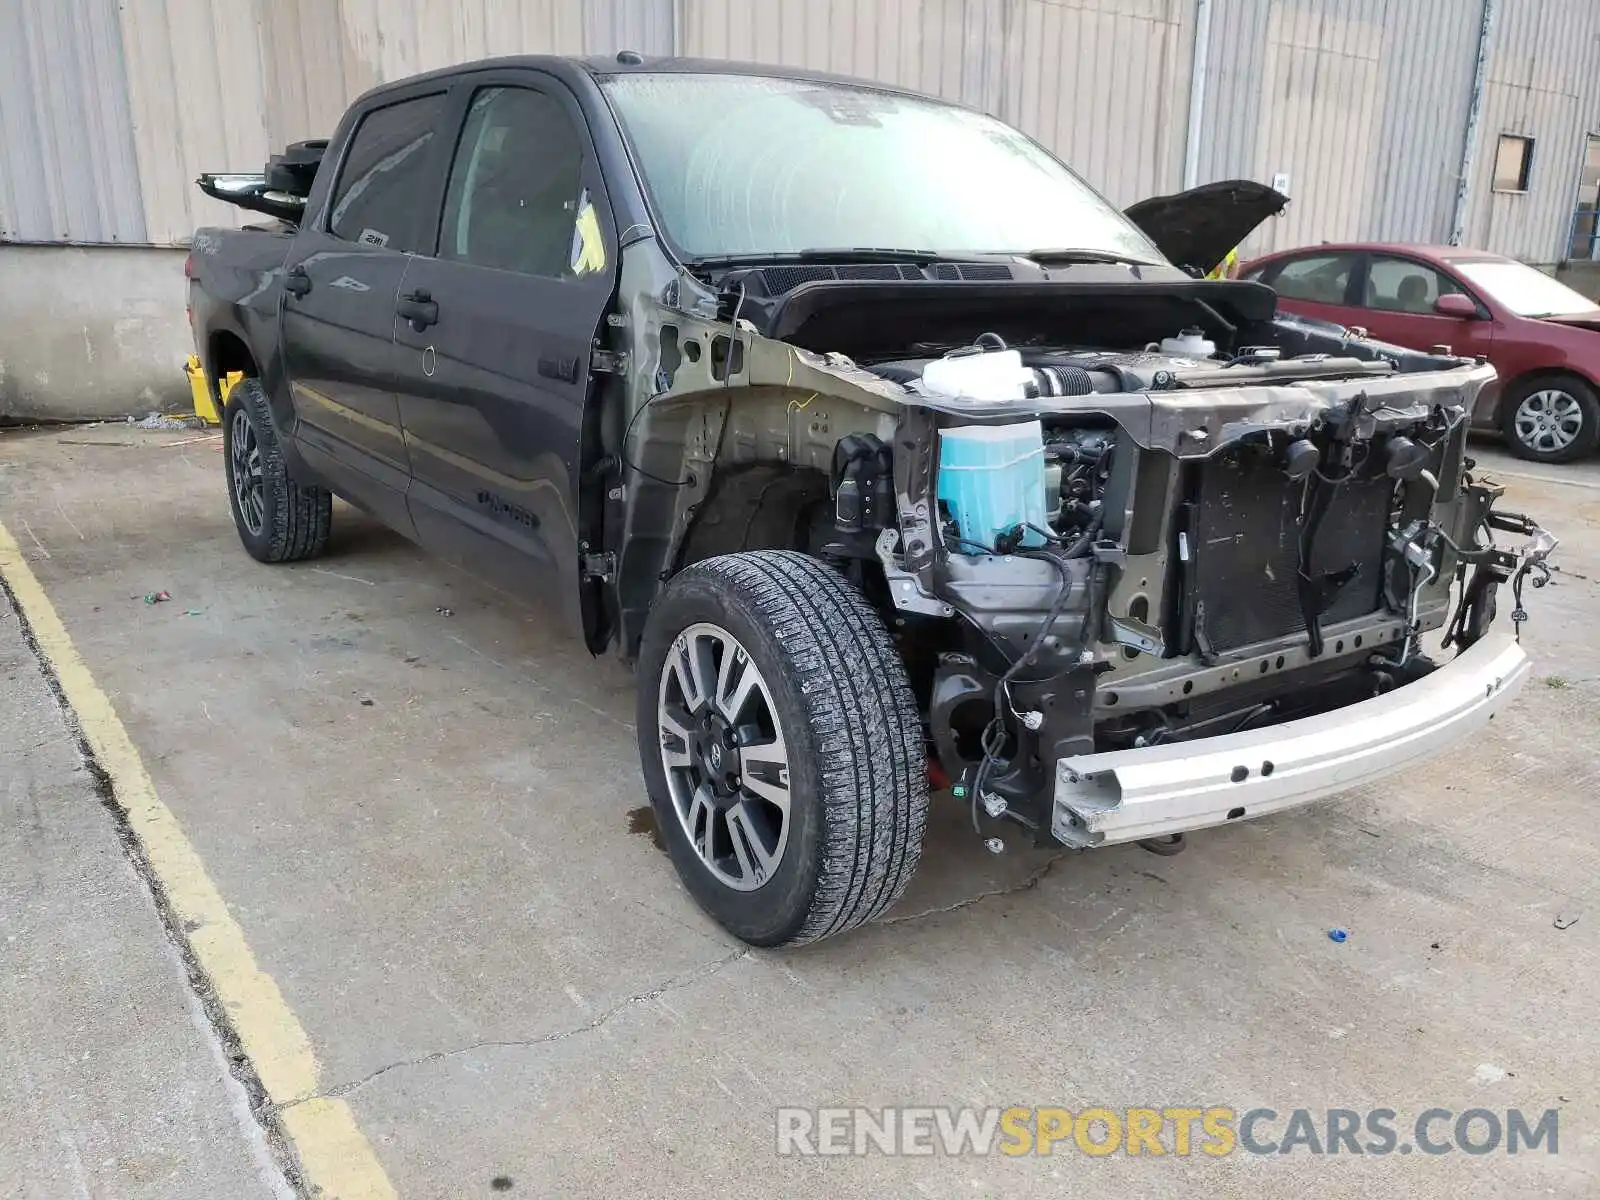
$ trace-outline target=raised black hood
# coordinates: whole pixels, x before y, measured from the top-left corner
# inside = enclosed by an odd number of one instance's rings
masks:
[[[1233,180],[1206,184],[1177,194],[1143,200],[1125,209],[1125,215],[1141,228],[1172,264],[1206,274],[1222,263],[1228,254],[1265,220],[1282,212],[1289,202],[1287,197],[1269,187],[1249,180]]]

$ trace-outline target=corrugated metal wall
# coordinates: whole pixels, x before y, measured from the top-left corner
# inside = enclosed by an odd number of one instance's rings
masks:
[[[1586,134],[1600,131],[1600,3],[1595,0],[1541,0],[1537,3],[1499,0],[1498,23],[1494,33],[1482,113],[1482,135],[1474,166],[1466,240],[1534,261],[1549,262],[1562,257],[1568,240]],[[1535,137],[1529,192],[1525,195],[1493,193],[1492,186],[1497,138],[1501,132]]]
[[[1181,182],[1193,48],[1192,5],[1184,0],[1102,0],[1077,4],[1025,0],[1012,26],[1011,55],[998,114],[1050,147],[1116,203],[1124,205],[1176,187]]]
[[[380,82],[473,59],[518,53],[597,53],[632,47],[648,54],[671,54],[673,47],[673,0],[333,0],[256,0],[263,21],[262,58],[278,87],[267,96],[267,129],[271,146],[329,134],[350,100]]]
[[[993,112],[1050,146],[1115,201],[1127,204],[1170,186],[1181,166],[1191,47],[1182,17],[1193,6],[1183,0],[870,0],[681,0],[684,52],[711,57],[773,62],[872,78],[956,100]]]
[[[192,181],[204,170],[259,169],[267,143],[265,85],[260,46],[258,11],[254,0],[122,0],[121,12],[122,37],[145,224],[150,242],[166,245],[186,241],[198,225],[237,222],[237,210],[199,194]],[[239,47],[236,53],[219,54],[220,47]]]
[[[1293,203],[1282,219],[1267,225],[1251,243],[1261,251],[1325,240],[1377,238],[1399,241],[1444,241],[1448,234],[1465,130],[1482,0],[1217,0],[1208,83],[1210,94],[1201,153],[1202,178],[1252,177],[1266,182],[1287,173]]]
[[[474,57],[522,52],[605,53],[619,48],[787,63],[871,77],[965,101],[997,113],[1046,143],[1119,204],[1181,186],[1197,0],[0,0],[0,239],[183,243],[197,224],[237,221],[234,210],[200,196],[191,183],[201,169],[252,168],[283,143],[329,132],[349,99],[376,83]],[[1295,204],[1248,245],[1253,250],[1349,236],[1441,241],[1449,233],[1483,0],[1215,0],[1199,151],[1200,179],[1287,174]],[[1467,230],[1469,242],[1548,262],[1565,242],[1584,133],[1600,130],[1600,4],[1595,0],[1499,0]],[[1495,139],[1504,130],[1537,137],[1530,195],[1490,196]]]
[[[86,0],[68,5],[45,0],[0,0],[0,239],[103,243],[146,241],[127,81],[124,70],[117,0]]]

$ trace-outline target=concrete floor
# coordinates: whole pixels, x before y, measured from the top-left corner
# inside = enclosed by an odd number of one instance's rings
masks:
[[[543,620],[340,506],[330,556],[311,564],[267,569],[239,549],[227,512],[218,440],[107,428],[0,436],[0,519],[12,532],[247,938],[315,1047],[326,1092],[344,1097],[400,1196],[1157,1196],[1592,1196],[1600,1192],[1600,1046],[1595,1039],[1600,841],[1594,817],[1600,663],[1600,464],[1535,469],[1484,449],[1520,506],[1564,538],[1555,585],[1529,594],[1536,677],[1511,713],[1456,759],[1311,808],[1198,835],[1172,860],[1127,847],[1079,856],[983,852],[957,812],[940,809],[912,894],[880,925],[794,954],[747,953],[700,914],[630,812],[641,804],[628,673],[547,631]],[[68,1180],[89,1134],[172,1156],[172,1180],[232,1173],[238,1187],[195,1186],[198,1195],[262,1194],[255,1138],[205,1048],[170,947],[116,846],[116,833],[34,688],[31,717],[0,743],[0,776],[12,785],[4,869],[8,1015],[0,1048],[0,1096],[43,1111],[0,1128],[0,1179]],[[1559,1155],[1122,1157],[793,1159],[774,1155],[776,1106],[889,1104],[1395,1108],[1405,1121],[1427,1107],[1561,1110]],[[184,1195],[105,1168],[80,1195]],[[118,1005],[84,1001],[116,980],[148,1023],[131,1036]],[[33,687],[15,645],[4,647],[7,691]],[[47,814],[53,848],[23,826],[30,811]],[[102,1038],[122,1053],[73,1061]],[[73,1194],[52,1182],[21,1195]]]
[[[150,893],[125,851],[119,831],[12,608],[0,597],[0,1009],[5,1015],[0,1041],[0,1194],[32,1200],[112,1196],[172,1200],[290,1196],[262,1133],[193,992],[179,951],[164,929]]]

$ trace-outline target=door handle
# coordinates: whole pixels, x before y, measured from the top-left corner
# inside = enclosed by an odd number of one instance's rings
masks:
[[[396,313],[408,320],[414,331],[421,332],[438,321],[438,304],[432,300],[430,292],[424,288],[418,288],[413,291],[401,295],[396,304]]]
[[[311,289],[313,283],[303,267],[297,266],[289,269],[285,276],[283,286],[288,294],[298,297],[304,297]]]

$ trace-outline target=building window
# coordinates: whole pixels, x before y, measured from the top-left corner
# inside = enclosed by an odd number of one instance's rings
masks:
[[[1495,192],[1523,193],[1528,192],[1534,143],[1532,138],[1502,133],[1498,139],[1493,186]]]

